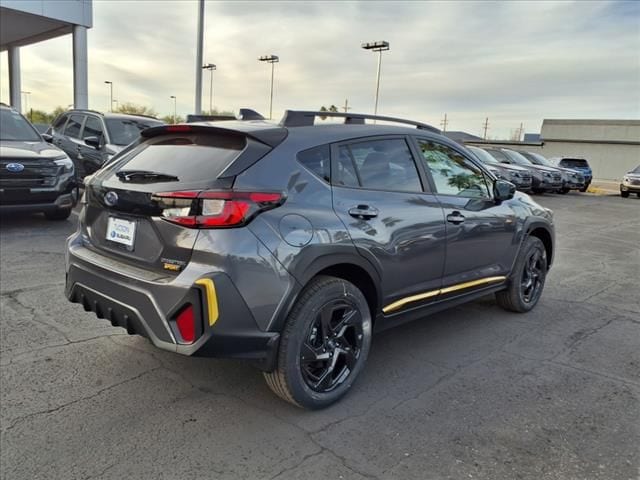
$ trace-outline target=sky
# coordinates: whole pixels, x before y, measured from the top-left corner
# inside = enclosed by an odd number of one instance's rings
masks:
[[[257,60],[260,55],[275,54],[281,58],[275,69],[273,117],[279,119],[285,109],[315,109],[333,104],[341,107],[347,98],[352,112],[372,113],[374,106],[377,54],[360,48],[362,42],[387,40],[392,48],[383,54],[378,114],[424,121],[439,128],[446,112],[449,123],[446,130],[460,130],[479,135],[488,116],[490,138],[507,138],[523,123],[525,132],[539,132],[543,118],[640,119],[640,2],[554,1],[471,2],[372,1],[276,2],[206,2],[204,62],[218,65],[214,75],[214,106],[228,111],[247,106],[268,115],[269,106],[270,66]],[[161,115],[172,114],[174,94],[179,116],[194,111],[197,2],[190,0],[93,0],[94,27],[89,30],[89,107],[98,110],[108,110],[109,92],[105,79],[114,82],[114,99],[150,106]],[[71,35],[21,48],[22,90],[33,92],[28,99],[30,107],[47,110],[73,103]],[[7,53],[0,55],[0,100],[8,102]],[[209,72],[203,72],[203,108],[209,105]]]

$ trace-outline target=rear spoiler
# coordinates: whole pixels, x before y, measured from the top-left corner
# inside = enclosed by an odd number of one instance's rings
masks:
[[[142,138],[150,138],[162,135],[178,133],[214,133],[237,136],[241,136],[255,140],[272,148],[278,145],[286,138],[288,133],[286,128],[265,124],[263,128],[256,128],[242,129],[243,125],[237,121],[231,122],[220,122],[216,124],[188,124],[166,125],[159,126],[146,129],[141,132]]]

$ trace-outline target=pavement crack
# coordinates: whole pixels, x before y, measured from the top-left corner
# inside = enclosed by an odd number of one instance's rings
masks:
[[[92,399],[109,390],[134,381],[142,377],[147,374],[162,368],[163,367],[154,367],[130,378],[106,387],[88,396],[82,397],[63,404],[53,408],[31,413],[15,419],[4,431],[7,432],[19,424],[30,418],[37,416],[50,414],[58,411],[75,404],[81,402]]]

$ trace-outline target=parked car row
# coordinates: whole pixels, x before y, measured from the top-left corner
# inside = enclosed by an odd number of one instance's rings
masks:
[[[43,136],[48,141],[63,150],[75,164],[77,175],[80,179],[95,172],[100,168],[116,154],[140,137],[140,132],[144,129],[165,124],[160,120],[145,116],[114,113],[102,113],[91,110],[70,110],[57,117]]]
[[[103,113],[89,110],[71,110],[63,113],[42,133],[17,111],[6,104],[0,104],[0,210],[16,210],[45,213],[46,218],[53,220],[67,219],[78,200],[83,178],[99,169],[116,154],[140,138],[140,134],[144,129],[165,124],[153,118],[134,115]]]
[[[485,146],[481,147],[468,145],[467,148],[497,176],[512,182],[520,191],[538,193],[548,192],[567,193],[572,190],[586,191],[591,183],[592,173],[587,161],[583,159],[561,158],[549,160],[537,153],[491,146]]]

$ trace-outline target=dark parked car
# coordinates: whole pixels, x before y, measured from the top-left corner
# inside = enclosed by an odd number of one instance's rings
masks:
[[[249,359],[263,370],[268,384],[276,394],[297,406],[322,408],[343,397],[363,369],[371,345],[372,333],[494,292],[499,305],[516,313],[532,310],[540,298],[554,253],[553,215],[506,181],[496,178],[464,148],[421,123],[368,115],[288,111],[280,125],[264,121],[236,121],[170,125],[144,130],[141,142],[88,178],[78,230],[67,240],[66,293],[69,300],[134,333],[146,336],[157,347],[181,354]],[[345,124],[313,125],[317,116],[345,117]],[[365,125],[365,118],[399,122],[405,126]]]
[[[73,163],[63,151],[47,143],[20,112],[0,103],[0,211],[16,210],[44,213],[47,219],[60,220],[66,219],[77,202],[78,196]]]
[[[532,164],[553,168],[559,171],[562,176],[562,188],[559,192],[565,194],[572,190],[582,190],[585,185],[585,179],[581,172],[577,170],[554,166],[554,164],[543,156],[535,152],[519,151],[517,152],[529,160]]]
[[[138,139],[142,130],[165,123],[154,118],[136,115],[109,113],[104,113],[88,110],[70,110],[60,115],[52,124],[45,137],[68,154],[76,166],[78,177],[82,178],[95,172],[106,162],[130,144]]]
[[[532,191],[535,193],[541,193],[547,191],[560,191],[562,188],[562,175],[557,168],[535,165],[516,151],[504,148],[485,148],[485,150],[501,162],[513,165],[518,165],[529,170],[532,176]]]
[[[593,175],[592,170],[587,160],[583,158],[565,157],[555,157],[549,159],[555,166],[576,170],[583,174],[585,182],[585,186],[579,191],[586,192],[592,180]]]
[[[630,193],[636,193],[637,196],[640,197],[640,164],[636,168],[630,171],[624,175],[623,180],[620,185],[620,193],[622,197],[628,197]]]
[[[516,165],[512,165],[501,162],[480,147],[470,146],[465,147],[470,150],[497,178],[501,178],[509,181],[515,185],[518,190],[525,192],[531,191],[532,185],[532,176],[529,169]]]

